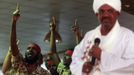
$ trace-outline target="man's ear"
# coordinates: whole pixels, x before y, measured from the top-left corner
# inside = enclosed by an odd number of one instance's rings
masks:
[[[118,17],[120,14],[120,12],[117,12]]]
[[[120,16],[120,12],[117,11],[116,14],[118,18]]]

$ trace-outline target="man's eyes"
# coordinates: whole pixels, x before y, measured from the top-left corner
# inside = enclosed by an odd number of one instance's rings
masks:
[[[110,14],[116,12],[113,10],[109,10],[105,11],[103,10],[99,10],[99,14],[109,13]]]

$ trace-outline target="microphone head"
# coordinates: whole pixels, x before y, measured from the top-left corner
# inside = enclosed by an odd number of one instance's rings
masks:
[[[100,41],[100,38],[95,38],[94,42],[95,44],[98,43],[99,45]]]

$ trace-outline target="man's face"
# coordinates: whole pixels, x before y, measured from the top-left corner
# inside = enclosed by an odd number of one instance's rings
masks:
[[[69,66],[71,63],[72,59],[70,55],[65,54],[63,61],[65,66],[68,67],[69,67]]]
[[[119,15],[119,12],[115,10],[115,9],[110,6],[106,4],[100,7],[98,12],[97,15],[98,18],[102,26],[103,27],[108,29],[111,30],[115,23]]]
[[[38,58],[37,55],[38,55],[36,51],[36,46],[34,44],[30,44],[30,46],[29,44],[25,53],[25,57],[27,62],[29,63],[33,63],[36,62],[37,58]]]

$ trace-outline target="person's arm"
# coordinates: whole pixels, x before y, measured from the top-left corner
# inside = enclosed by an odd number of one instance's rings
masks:
[[[19,13],[15,13],[14,12],[13,17],[12,25],[11,32],[10,36],[11,34],[10,39],[11,51],[13,56],[16,56],[19,52],[19,51],[16,41],[17,37],[16,36],[16,23],[19,18]]]
[[[10,68],[11,64],[11,48],[9,46],[9,49],[3,63],[2,70],[3,74],[5,75],[9,68]]]
[[[122,68],[124,68],[128,69],[126,68],[130,69],[128,71],[130,72],[134,70],[130,68],[134,68],[133,65],[134,67],[134,47],[133,45],[134,41],[133,37],[134,39],[134,33],[127,33],[129,34],[123,33],[125,34],[125,38],[121,36],[120,38],[123,39],[119,42],[118,42],[117,46],[116,51],[112,53],[107,51],[106,50],[102,51],[101,58],[101,64],[103,71],[116,71],[118,68],[120,71],[125,69]]]
[[[82,69],[84,62],[82,59],[83,54],[84,56],[84,51],[83,53],[84,50],[82,50],[78,47],[80,46],[77,46],[74,51],[73,55],[72,56],[72,61],[70,67],[72,74],[77,75],[81,75],[82,73]]]
[[[77,45],[74,50],[72,57],[72,61],[70,67],[71,73],[74,75],[82,75],[83,64],[86,62],[82,59],[84,55],[84,49],[86,45],[85,44],[87,41],[88,36],[86,35],[82,41],[81,40],[80,44]]]
[[[12,56],[11,47],[9,47],[9,49],[5,58],[2,66],[2,70],[3,74],[7,75],[6,74],[7,72],[10,68],[12,64],[11,65],[11,60]],[[17,40],[17,46],[19,44],[19,40]]]
[[[16,39],[16,23],[19,17],[19,11],[18,8],[15,12],[14,14],[13,12],[13,18],[12,25],[11,34],[10,41],[10,45],[9,50],[5,58],[2,68],[2,71],[5,75],[8,70],[9,68],[10,70],[11,64],[11,59],[12,55],[15,56],[17,56],[19,53],[18,47],[17,43],[18,43]]]

